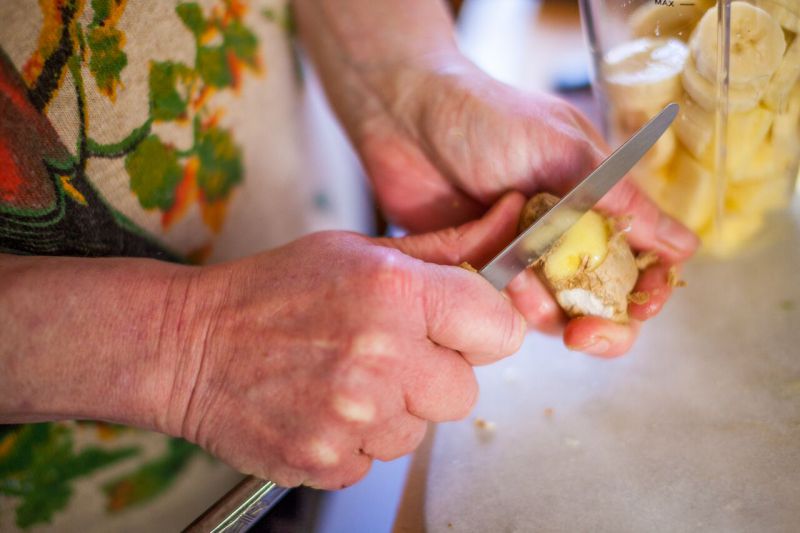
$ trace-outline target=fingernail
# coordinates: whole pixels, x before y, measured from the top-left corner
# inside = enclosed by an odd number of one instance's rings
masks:
[[[592,355],[602,356],[606,354],[612,345],[606,337],[595,337],[590,340],[590,342],[582,346],[568,346],[568,348],[574,351],[578,351]]]
[[[689,253],[694,251],[698,244],[698,239],[690,230],[668,215],[662,214],[659,219],[656,229],[656,237],[660,243],[680,253]]]

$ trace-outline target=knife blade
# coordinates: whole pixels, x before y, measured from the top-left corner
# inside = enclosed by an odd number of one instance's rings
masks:
[[[658,140],[675,119],[679,108],[677,104],[671,103],[645,125],[615,151],[543,216],[522,233],[478,272],[496,288],[501,291],[513,278],[547,252],[549,248],[607,193],[618,181],[623,178]]]

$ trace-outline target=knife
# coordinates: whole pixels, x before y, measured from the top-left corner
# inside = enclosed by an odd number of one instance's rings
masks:
[[[677,104],[671,103],[645,125],[613,153],[544,215],[521,234],[478,272],[500,291],[517,275],[539,258],[613,187],[617,182],[621,180],[658,140],[675,119],[679,109]]]
[[[519,236],[479,272],[500,291],[518,274],[540,257],[614,186],[641,158],[655,143],[671,124],[678,112],[678,104],[671,103],[611,155],[542,217]],[[187,533],[207,532],[222,533],[244,532],[248,529],[290,490],[269,481],[248,477],[228,493],[183,531]]]

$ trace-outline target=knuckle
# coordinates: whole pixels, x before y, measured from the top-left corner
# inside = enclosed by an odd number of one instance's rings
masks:
[[[312,473],[323,471],[335,467],[340,464],[342,455],[335,445],[320,439],[313,439],[304,445],[294,447],[287,455],[285,462],[290,468],[301,472]]]
[[[364,329],[355,332],[349,337],[345,344],[344,350],[347,361],[362,359],[368,357],[377,357],[390,356],[394,351],[395,342],[393,336],[389,333],[380,329]]]
[[[376,248],[374,257],[368,266],[365,275],[365,288],[373,294],[381,295],[387,300],[396,305],[398,301],[404,301],[416,293],[418,283],[407,257],[397,250],[386,248]]]
[[[366,423],[372,422],[376,416],[376,407],[374,402],[368,399],[358,399],[342,394],[335,394],[332,400],[332,405],[334,410],[339,417],[347,422]]]

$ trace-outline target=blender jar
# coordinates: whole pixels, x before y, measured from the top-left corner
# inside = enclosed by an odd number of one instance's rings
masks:
[[[641,188],[665,210],[701,236],[706,250],[723,257],[741,248],[762,231],[769,212],[788,206],[797,179],[800,151],[800,0],[580,0],[583,23],[593,57],[593,85],[602,107],[606,137],[616,145],[623,141],[670,102],[679,102],[681,109],[675,122],[632,172]]]

